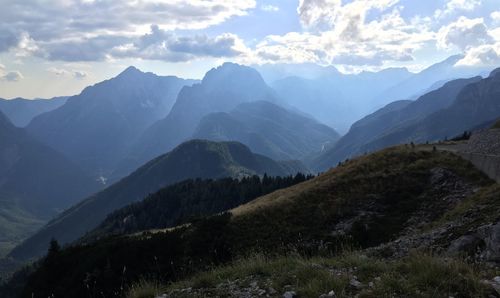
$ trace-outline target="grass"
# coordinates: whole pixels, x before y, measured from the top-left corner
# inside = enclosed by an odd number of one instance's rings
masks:
[[[348,253],[341,256],[328,258],[315,257],[311,258],[305,258],[297,256],[266,257],[262,255],[257,255],[244,259],[237,260],[231,264],[195,275],[190,279],[171,284],[164,289],[165,293],[170,293],[174,297],[224,297],[231,296],[231,291],[248,288],[250,283],[256,283],[258,287],[269,292],[271,288],[276,290],[272,297],[281,297],[286,290],[293,290],[301,297],[316,297],[334,291],[338,297],[352,297],[356,295],[361,297],[487,297],[491,290],[480,281],[485,278],[486,272],[481,272],[478,268],[461,261],[420,254],[412,254],[408,257],[397,261],[384,261],[370,258],[358,253]],[[354,277],[363,285],[359,288],[355,288],[349,284]],[[235,284],[230,291],[222,284]],[[189,288],[194,289],[188,294],[179,290]],[[146,283],[147,288],[144,292],[151,292],[151,285]],[[152,296],[133,296],[127,295],[131,298]],[[140,293],[140,284],[135,287]]]
[[[165,293],[166,288],[160,284],[161,283],[142,280],[131,287],[127,292],[125,298],[154,298],[164,293]]]

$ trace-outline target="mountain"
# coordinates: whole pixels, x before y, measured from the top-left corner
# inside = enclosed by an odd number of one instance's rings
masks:
[[[447,81],[458,78],[463,78],[477,76],[486,70],[486,68],[454,66],[464,57],[461,55],[456,55],[448,58],[441,62],[435,64],[410,77],[377,95],[374,100],[374,104],[380,107],[395,100],[411,99],[410,95],[421,94],[430,87],[443,81]]]
[[[470,130],[488,121],[493,121],[500,117],[500,73],[495,70],[489,77],[467,85],[462,89],[451,106],[438,111],[415,123],[401,127],[395,128],[392,132],[385,135],[364,146],[366,150],[375,150],[382,147],[394,144],[410,142],[421,143],[429,141],[436,141],[457,136],[465,131]]]
[[[66,211],[51,221],[46,226],[13,250],[9,255],[15,259],[24,260],[41,255],[45,250],[49,242],[53,237],[63,244],[74,241],[97,226],[108,214],[131,203],[136,202],[165,186],[190,178],[215,178],[232,177],[241,178],[246,176],[267,174],[273,176],[285,176],[294,174],[298,172],[304,172],[304,168],[297,168],[298,164],[278,163],[266,157],[253,153],[245,146],[239,143],[231,142],[221,143],[197,140],[193,140],[180,145],[170,152],[154,159],[141,167],[130,175],[104,190],[89,197]]]
[[[352,123],[368,113],[375,107],[372,101],[373,96],[382,92],[413,75],[404,68],[390,68],[379,72],[364,72],[357,74],[336,74],[326,75],[313,79],[307,79],[297,76],[292,76],[273,82],[271,86],[275,89],[279,96],[285,100],[289,104],[313,116],[322,122],[333,127],[343,133],[347,131]]]
[[[272,158],[276,160],[286,160],[303,159],[311,154],[319,152],[328,145],[336,142],[340,136],[333,129],[314,120],[266,101],[258,101],[239,105],[231,111],[227,113],[222,112],[210,114],[202,118],[195,131],[193,138],[221,141],[238,141],[249,147],[252,151]]]
[[[99,185],[88,176],[79,168],[59,153],[35,140],[21,128],[14,127],[0,111],[0,236],[0,253],[5,253],[6,247],[19,242],[33,232],[51,217],[93,192],[99,189]]]
[[[0,99],[0,111],[4,113],[16,127],[23,127],[27,126],[32,119],[37,116],[46,112],[48,112],[58,108],[63,105],[66,101],[68,97],[56,97],[49,99],[38,99],[28,100],[30,99],[17,98],[8,100],[4,99]]]
[[[451,153],[415,148],[397,147],[359,158],[310,180],[260,197],[229,212],[197,220],[175,228],[103,238],[95,242],[60,249],[54,242],[48,254],[21,283],[25,297],[34,292],[43,297],[53,294],[57,297],[85,297],[94,291],[107,297],[117,292],[126,297],[137,297],[131,293],[140,293],[144,296],[166,294],[172,297],[242,296],[255,297],[262,289],[274,297],[299,295],[303,297],[317,297],[332,291],[347,296],[383,297],[385,292],[411,298],[417,290],[424,296],[448,296],[452,291],[456,297],[486,297],[495,290],[484,282],[495,276],[488,267],[459,261],[466,255],[480,263],[493,261],[499,255],[497,235],[500,189],[466,161]],[[168,217],[170,208],[159,209],[155,199],[144,215],[164,212]],[[121,292],[125,284],[130,290],[129,294]],[[145,276],[156,284],[144,283]],[[164,288],[158,282],[170,285]]]
[[[278,101],[276,94],[264,81],[258,72],[252,68],[231,63],[224,63],[223,65],[208,72],[200,83],[182,89],[170,113],[163,119],[158,121],[145,131],[141,138],[137,141],[125,164],[130,166],[122,166],[122,172],[128,172],[138,165],[171,149],[190,138],[194,132],[200,120],[205,116],[214,112],[229,112],[238,105],[242,103],[263,100],[274,102]]]
[[[69,98],[66,104],[55,110],[38,116],[33,120],[27,128],[29,132],[46,144],[63,153],[76,163],[96,177],[103,176],[105,178],[110,176],[117,162],[121,161],[129,145],[149,126],[156,121],[166,116],[170,110],[178,93],[183,86],[192,84],[194,82],[173,77],[162,77],[149,73],[144,73],[133,67],[129,67],[116,77],[86,88],[78,95]]]
[[[311,166],[316,169],[322,171],[336,165],[336,164],[344,159],[388,146],[400,143],[401,142],[389,142],[380,147],[369,149],[368,144],[402,127],[406,127],[423,121],[428,116],[436,112],[449,107],[453,104],[461,90],[468,85],[480,81],[482,77],[475,77],[468,79],[460,79],[449,82],[439,89],[430,92],[422,96],[415,101],[399,101],[392,103],[370,115],[369,115],[353,124],[349,132],[338,141],[335,146],[322,154],[315,160]]]

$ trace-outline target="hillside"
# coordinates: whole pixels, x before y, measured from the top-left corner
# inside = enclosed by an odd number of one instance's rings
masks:
[[[57,98],[45,99],[32,99],[34,100],[20,98],[10,99],[11,100],[0,99],[0,111],[4,113],[16,127],[24,127],[28,125],[32,119],[39,115],[53,110],[58,108],[63,105],[66,101],[68,97],[55,97]]]
[[[29,277],[24,293],[36,293],[43,296],[53,293],[57,296],[84,297],[88,291],[80,281],[85,279],[97,292],[125,294],[120,288],[123,283],[130,285],[148,274],[150,280],[166,282],[180,279],[205,270],[191,281],[172,285],[170,290],[176,298],[192,291],[214,291],[219,294],[232,283],[231,291],[241,289],[238,278],[247,271],[250,283],[268,280],[277,291],[272,296],[282,296],[285,291],[299,291],[299,295],[319,296],[335,289],[347,297],[368,289],[368,294],[386,289],[390,295],[407,296],[419,291],[450,295],[450,286],[458,297],[491,295],[493,288],[479,282],[480,278],[490,279],[498,273],[488,271],[485,266],[479,273],[465,263],[450,266],[440,256],[472,252],[471,257],[480,262],[485,261],[494,262],[499,257],[493,232],[497,224],[500,207],[497,199],[500,188],[465,161],[450,153],[416,148],[397,147],[389,149],[351,161],[316,178],[256,199],[227,213],[201,220],[160,233],[149,233],[103,239],[91,244],[69,247],[60,251],[54,250]],[[235,261],[232,266],[212,272],[213,265],[229,263],[256,251],[265,251],[272,259],[265,261],[269,266],[254,267],[248,263],[263,264],[255,261]],[[338,254],[346,247],[361,248],[359,260],[348,265],[349,258],[316,259],[308,260],[312,256]],[[319,268],[324,266],[345,275],[339,283],[325,277]],[[408,252],[420,248],[424,254],[427,248],[436,252],[434,257],[412,258]],[[465,231],[469,231],[480,242],[487,245],[473,244],[471,251],[464,244]],[[436,287],[434,278],[452,274],[445,287]],[[378,275],[383,283],[371,290],[362,284],[374,280]],[[394,284],[405,281],[398,276],[390,277],[398,272],[409,279],[414,286]],[[291,259],[283,261],[274,254],[293,252]],[[266,275],[279,268],[288,268],[280,275]],[[303,283],[312,282],[314,276],[319,283],[305,288]],[[316,270],[306,270],[308,261]],[[369,271],[363,271],[364,265],[374,267]],[[354,278],[347,272],[358,272]],[[458,287],[464,283],[475,286]],[[191,290],[179,292],[191,285]],[[228,271],[231,275],[217,275]],[[156,289],[142,287],[143,291]]]
[[[246,146],[233,142],[220,143],[197,140],[193,140],[180,145],[170,152],[154,159],[141,167],[130,175],[100,192],[89,197],[66,211],[51,221],[46,226],[13,250],[9,256],[19,260],[24,260],[39,256],[44,253],[49,242],[53,237],[62,244],[74,241],[93,229],[110,213],[129,204],[140,200],[166,186],[190,178],[217,178],[230,177],[241,178],[247,176],[267,174],[271,176],[285,176],[301,172],[305,173],[305,168],[295,168],[299,164],[289,163],[282,164],[263,156],[252,153]]]
[[[99,189],[99,185],[88,176],[80,169],[60,154],[35,140],[22,129],[14,127],[0,111],[0,255],[4,254],[7,250],[31,234],[50,218],[84,197]]]
[[[367,116],[353,124],[348,133],[340,139],[334,147],[317,158],[313,163],[312,167],[318,170],[322,171],[337,164],[338,162],[350,157],[365,153],[367,149],[367,145],[376,140],[406,127],[419,124],[427,117],[436,112],[449,107],[454,103],[458,95],[465,86],[480,81],[482,77],[476,77],[468,79],[461,79],[452,81],[445,84],[442,87],[423,95],[413,102],[409,101],[399,101],[392,103],[370,115]],[[374,148],[370,151],[401,143],[401,141],[397,142],[389,142]]]
[[[391,132],[376,139],[370,143],[362,147],[362,150],[376,150],[390,145],[413,142],[418,143],[431,142],[454,137],[463,133],[488,121],[493,121],[500,116],[500,106],[499,102],[500,94],[500,73],[494,72],[489,77],[474,83],[469,84],[463,88],[457,96],[456,100],[449,107],[438,111],[410,125],[394,128]]]
[[[263,100],[273,102],[277,101],[275,93],[264,81],[257,71],[249,67],[231,63],[225,63],[221,66],[213,69],[206,73],[201,83],[188,87],[183,88],[179,94],[175,103],[167,117],[158,121],[146,130],[130,151],[128,163],[139,165],[173,148],[179,144],[191,138],[200,120],[208,114],[216,112],[226,112],[230,111],[241,103]],[[122,171],[130,170],[127,165],[123,165]]]
[[[144,73],[133,67],[129,67],[116,77],[86,88],[78,95],[70,97],[64,105],[57,109],[38,116],[31,123],[26,129],[41,141],[61,152],[97,178],[102,176],[104,182],[106,178],[114,180],[122,177],[122,173],[112,173],[116,165],[122,160],[129,145],[148,127],[156,121],[166,116],[174,103],[178,93],[184,85],[191,85],[194,81],[180,79],[176,77],[161,77],[151,73]]]
[[[129,205],[110,214],[99,226],[84,237],[85,242],[111,235],[130,234],[150,230],[159,230],[181,225],[194,219],[223,212],[248,202],[258,197],[289,186],[303,182],[314,177],[298,174],[294,176],[280,177],[271,177],[265,176],[261,178],[257,176],[247,177],[240,179],[226,178],[215,180],[187,180],[164,188],[146,198],[142,201]]]
[[[202,118],[193,136],[195,138],[219,141],[238,141],[248,146],[252,151],[272,158],[276,160],[284,160],[303,159],[312,154],[322,151],[325,146],[334,144],[339,138],[338,133],[329,127],[320,123],[315,120],[286,109],[269,102],[260,101],[241,104],[228,113],[213,113]]]

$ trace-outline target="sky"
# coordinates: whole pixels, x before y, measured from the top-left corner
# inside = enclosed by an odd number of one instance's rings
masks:
[[[174,75],[185,78],[202,78],[206,71],[227,61],[250,65],[272,63],[313,63],[325,66],[333,65],[343,72],[375,71],[390,67],[406,67],[412,71],[418,71],[455,54],[463,54],[464,58],[457,63],[461,66],[500,66],[500,0],[188,0],[0,0],[0,98],[46,98],[56,96],[78,94],[84,87],[115,76],[128,66],[133,65],[144,71],[149,71],[162,75]]]

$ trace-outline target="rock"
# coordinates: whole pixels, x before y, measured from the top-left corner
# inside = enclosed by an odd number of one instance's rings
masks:
[[[336,295],[334,291],[333,290],[331,291],[327,294],[323,294],[318,297],[320,298],[325,298],[332,297],[336,297]]]
[[[273,295],[277,293],[277,291],[273,288],[271,287],[268,289],[268,293],[271,295]]]
[[[363,284],[356,279],[357,278],[352,278],[350,281],[349,285],[357,289],[361,289],[363,288]]]
[[[297,292],[292,291],[288,291],[283,294],[283,298],[293,298],[297,296],[296,293]]]
[[[374,287],[374,283],[373,282],[369,282],[368,285],[370,288]]]
[[[459,255],[466,254],[470,256],[474,255],[478,247],[480,247],[483,242],[481,238],[476,235],[473,234],[469,235],[465,235],[451,242],[451,243],[447,250],[448,254],[456,256]]]
[[[494,225],[489,225],[478,228],[478,233],[483,240],[485,244],[485,248],[482,254],[482,258],[486,261],[496,262],[500,261],[500,221]]]
[[[499,295],[500,293],[500,276],[498,276],[494,278],[491,284],[491,285]]]

